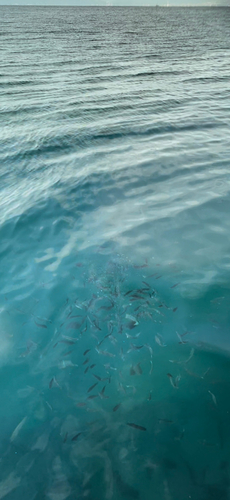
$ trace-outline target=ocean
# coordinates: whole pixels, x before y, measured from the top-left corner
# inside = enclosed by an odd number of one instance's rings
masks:
[[[0,17],[0,378],[0,499],[13,500],[153,500],[226,500],[230,499],[230,202],[230,8],[90,7],[64,7],[0,6]]]

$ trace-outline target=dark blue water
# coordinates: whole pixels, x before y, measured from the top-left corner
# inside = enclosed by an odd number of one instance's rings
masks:
[[[230,309],[230,140],[230,8],[57,8],[0,7],[0,108],[1,112],[0,153],[0,397],[0,499],[13,500],[124,500],[214,500],[230,500],[230,391],[229,331]]]

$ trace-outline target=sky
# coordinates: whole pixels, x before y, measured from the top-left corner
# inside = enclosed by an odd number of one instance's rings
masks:
[[[101,6],[110,5],[117,6],[115,5],[134,6],[155,6],[156,4],[160,6],[167,6],[167,2],[171,6],[226,6],[230,6],[230,0],[0,0],[0,5],[37,5],[50,6],[54,5],[73,6]]]
[[[53,6],[57,5],[70,6],[113,6],[156,6],[156,5],[161,6],[179,6],[230,6],[230,0],[0,0],[0,5],[34,5]]]

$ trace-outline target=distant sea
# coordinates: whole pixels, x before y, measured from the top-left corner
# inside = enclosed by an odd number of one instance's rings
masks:
[[[230,8],[55,7],[0,6],[0,409],[0,499],[13,500],[153,500],[230,500],[230,491],[230,131]]]

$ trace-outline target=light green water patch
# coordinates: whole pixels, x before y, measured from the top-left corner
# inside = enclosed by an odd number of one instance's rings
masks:
[[[27,272],[21,279],[20,289],[4,290],[1,313],[2,326],[1,339],[0,389],[2,400],[0,415],[2,425],[0,498],[8,497],[13,500],[24,498],[60,500],[77,498],[119,500],[131,498],[169,500],[229,498],[229,411],[230,360],[227,353],[217,349],[209,334],[210,345],[204,340],[210,328],[222,334],[222,327],[214,328],[207,318],[210,314],[216,322],[217,314],[226,309],[228,294],[227,287],[222,297],[215,288],[203,297],[189,299],[182,296],[178,277],[160,271],[159,266],[151,267],[148,261],[134,263],[113,251],[113,245],[108,244],[91,252],[90,256],[85,253],[68,259],[58,275],[45,271],[41,261],[39,286],[35,286],[31,295],[27,289]],[[224,326],[227,332],[227,311]]]
[[[182,345],[179,354],[177,345],[159,349],[158,355],[153,356],[154,367],[151,375],[147,374],[147,362],[142,358],[140,362],[143,367],[143,374],[131,375],[126,364],[120,369],[124,393],[118,390],[116,377],[106,384],[106,399],[98,397],[90,401],[79,401],[77,386],[75,396],[70,397],[64,383],[39,392],[35,386],[39,379],[34,380],[34,386],[18,390],[17,395],[21,402],[20,413],[17,417],[13,403],[6,409],[1,408],[1,415],[10,412],[1,445],[1,476],[5,482],[9,477],[13,489],[16,484],[12,498],[19,498],[30,493],[36,498],[83,498],[106,498],[116,499],[131,498],[156,499],[211,498],[229,498],[229,478],[230,468],[229,455],[230,435],[229,431],[230,405],[229,399],[230,361],[228,357],[207,347],[199,348]],[[6,382],[6,394],[11,386],[11,393],[23,375],[22,370],[15,371],[14,385],[6,368],[1,372]],[[129,392],[131,377],[135,392]],[[69,379],[74,374],[68,373]],[[13,470],[16,476],[11,476]]]

